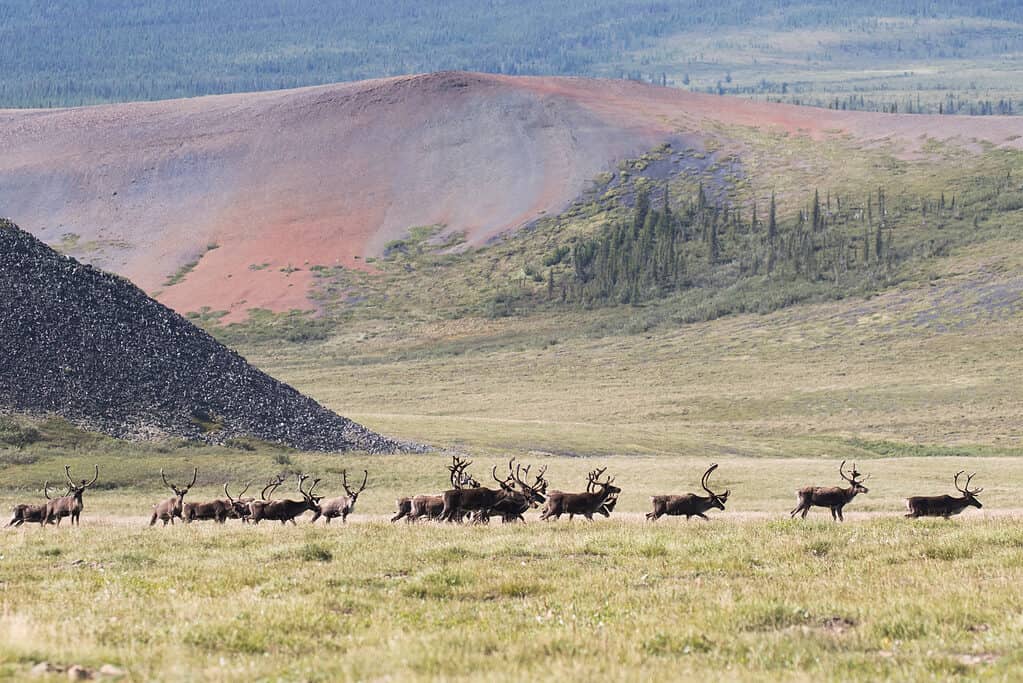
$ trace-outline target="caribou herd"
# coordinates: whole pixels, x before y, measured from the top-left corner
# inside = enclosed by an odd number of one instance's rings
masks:
[[[439,493],[400,497],[391,523],[403,519],[410,524],[426,519],[442,522],[487,524],[493,516],[505,522],[525,521],[524,513],[540,508],[539,520],[559,519],[567,514],[570,520],[577,514],[593,521],[595,514],[610,517],[622,491],[603,467],[587,473],[586,491],[568,492],[549,488],[544,465],[531,477],[531,466],[508,461],[506,474],[499,476],[495,465],[490,473],[497,487],[483,485],[467,471],[472,462],[454,455],[448,469],[451,488]],[[194,468],[189,483],[179,486],[169,481],[161,468],[160,477],[173,496],[152,505],[150,527],[160,520],[165,526],[177,519],[187,523],[208,519],[223,525],[230,518],[253,524],[266,520],[296,524],[296,519],[311,511],[313,524],[322,517],[328,525],[335,517],[346,523],[368,481],[368,470],[356,489],[351,487],[345,469],[339,478],[344,494],[329,498],[313,494],[322,479],[297,473],[299,499],[273,499],[274,492],[287,480],[284,474],[273,477],[261,490],[259,498],[245,496],[249,483],[233,498],[226,482],[223,487],[225,498],[202,502],[184,501],[198,479],[198,468]],[[46,502],[15,505],[8,527],[31,523],[60,525],[62,519],[69,516],[71,525],[80,525],[84,491],[95,485],[100,475],[97,465],[92,480],[73,480],[69,466],[65,466],[66,492],[52,499],[48,480],[42,488]],[[867,480],[853,465],[847,474],[843,460],[838,471],[848,487],[807,486],[796,491],[798,503],[789,516],[805,518],[812,507],[828,508],[834,520],[843,521],[843,508],[858,495],[870,492],[863,482]],[[652,511],[645,515],[652,522],[665,515],[706,518],[708,510],[724,510],[731,491],[713,492],[708,481],[719,465],[713,463],[702,475],[701,486],[706,495],[693,493],[652,496]],[[954,475],[954,486],[961,496],[914,496],[906,499],[907,517],[951,517],[970,507],[982,508],[977,496],[983,489],[970,489],[973,473],[960,485],[964,470]]]

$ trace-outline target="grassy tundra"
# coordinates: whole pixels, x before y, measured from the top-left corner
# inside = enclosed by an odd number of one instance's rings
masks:
[[[177,473],[199,466],[199,482],[188,496],[196,501],[217,496],[220,479],[263,476],[283,468],[317,473],[325,493],[340,491],[339,461],[331,456],[289,455],[259,451],[227,458],[215,448],[173,453],[110,453],[69,457],[74,472],[99,459],[102,483],[118,488],[87,491],[81,529],[26,527],[0,534],[2,589],[0,676],[19,679],[38,661],[96,666],[111,662],[128,669],[134,680],[347,680],[385,677],[512,680],[578,675],[628,680],[670,679],[714,668],[735,679],[915,680],[964,675],[1007,681],[1022,663],[1023,539],[1013,482],[1023,478],[1023,458],[897,458],[859,461],[858,470],[872,473],[871,492],[850,504],[845,525],[827,522],[827,510],[814,511],[807,522],[787,520],[796,487],[812,483],[838,483],[836,462],[819,459],[723,458],[715,482],[734,491],[726,512],[711,512],[712,522],[642,521],[651,494],[696,490],[706,460],[692,457],[541,457],[553,486],[581,490],[587,469],[606,464],[625,492],[611,520],[539,523],[474,527],[384,522],[397,495],[441,490],[445,480],[444,460],[437,456],[344,458],[344,467],[370,469],[370,484],[348,526],[211,523],[148,528],[149,506],[164,496],[157,468]],[[902,498],[912,493],[943,493],[959,464],[978,470],[985,486],[983,511],[971,510],[955,521],[902,519]],[[29,484],[64,462],[60,455],[39,453],[35,462],[5,469],[4,504],[38,496]],[[471,468],[480,473],[504,460],[483,456]],[[293,478],[276,497],[296,497]]]

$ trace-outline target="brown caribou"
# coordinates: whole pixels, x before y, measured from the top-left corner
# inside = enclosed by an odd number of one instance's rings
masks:
[[[353,511],[359,495],[366,487],[368,476],[368,471],[364,470],[364,480],[359,489],[354,491],[348,486],[346,470],[342,469],[342,483],[347,495],[322,500],[318,509],[310,520],[314,524],[321,515],[325,518],[325,523],[329,524],[332,518],[341,517],[343,523],[346,522],[346,518]]]
[[[537,489],[515,479],[514,472],[503,480],[496,477],[496,464],[492,469],[492,476],[501,488],[495,490],[480,486],[468,488],[457,488],[446,491],[442,494],[444,505],[440,519],[447,522],[463,521],[466,514],[470,514],[478,512],[489,513],[500,501],[520,494],[533,501],[540,503],[545,502],[545,496]],[[509,470],[512,470],[514,459],[509,462]],[[518,483],[519,489],[514,488]]]
[[[197,476],[197,466],[193,471],[193,478],[190,483],[182,488],[176,487],[167,480],[163,469],[160,470],[161,477],[165,485],[172,490],[174,496],[153,505],[153,511],[149,526],[154,526],[158,518],[163,521],[163,526],[166,526],[169,521],[172,525],[175,517],[182,520],[182,513],[184,504],[183,499],[190,489],[195,484]]]
[[[95,474],[94,479],[87,482],[84,478],[76,485],[70,474],[70,466],[65,464],[65,474],[69,485],[68,494],[47,502],[45,523],[50,523],[55,520],[58,527],[63,517],[70,517],[72,525],[80,525],[80,515],[84,507],[82,496],[85,490],[93,486],[98,479],[98,465],[95,465]]]
[[[843,521],[843,507],[847,504],[859,493],[867,494],[869,490],[862,484],[869,476],[859,480],[861,475],[853,464],[850,477],[843,472],[846,461],[842,460],[839,471],[841,477],[850,484],[848,488],[811,486],[801,488],[797,492],[798,501],[797,505],[790,513],[790,517],[794,517],[801,512],[801,518],[805,519],[811,507],[815,506],[830,508],[833,520]]]
[[[188,523],[201,520],[213,520],[218,523],[224,524],[228,518],[244,518],[243,515],[248,515],[248,508],[231,497],[228,491],[228,485],[225,481],[224,488],[226,499],[217,499],[210,501],[198,503],[189,502],[184,504],[182,512],[184,521]]]
[[[443,510],[443,495],[418,495],[416,496],[398,498],[397,503],[398,511],[391,519],[391,523],[403,518],[408,522],[414,522],[421,518],[438,519]],[[452,455],[452,464],[448,466],[451,485],[455,488],[467,488],[479,486],[478,482],[464,470],[473,462]]]
[[[251,521],[257,524],[263,519],[280,521],[282,525],[289,521],[296,525],[295,518],[303,514],[308,510],[315,512],[319,511],[319,502],[323,497],[313,496],[313,491],[321,479],[314,479],[308,490],[304,490],[304,483],[310,476],[299,474],[299,493],[303,496],[302,500],[270,500],[257,508],[251,508]]]
[[[602,510],[609,501],[613,501],[611,508],[607,510],[608,516],[622,490],[613,484],[614,478],[609,476],[605,481],[599,481],[606,468],[596,469],[588,474],[588,480],[587,491],[582,493],[571,493],[555,490],[549,493],[546,505],[540,516],[540,520],[546,520],[552,517],[559,519],[562,514],[569,514],[571,519],[574,515],[579,514],[592,521],[594,512],[603,514]]]
[[[709,477],[717,468],[718,464],[712,464],[705,472],[701,479],[701,486],[708,495],[704,496],[692,493],[681,495],[660,495],[652,497],[653,510],[645,515],[648,520],[654,521],[664,515],[673,516],[685,516],[687,520],[694,516],[707,520],[705,513],[713,508],[723,510],[731,491],[726,489],[724,493],[719,494],[714,492],[708,487]]]
[[[519,487],[514,493],[498,501],[496,505],[488,511],[478,511],[474,516],[474,521],[488,524],[491,513],[500,515],[503,523],[519,521],[525,522],[523,514],[530,509],[537,507],[544,502],[548,485],[544,477],[547,467],[543,466],[536,476],[533,484],[526,484],[525,479],[529,477],[530,464],[520,471],[520,465],[515,465],[515,471],[511,472],[511,463],[509,463],[509,471],[511,478]],[[530,495],[529,491],[533,491],[535,495]]]
[[[12,509],[13,514],[11,519],[6,526],[9,527],[18,527],[25,523],[38,523],[42,526],[46,521],[47,503],[42,503],[38,504],[21,504],[15,505]],[[44,482],[44,496],[47,501],[53,500],[49,497],[48,489],[48,482]],[[70,486],[67,491],[64,495],[70,492]]]
[[[970,483],[975,474],[970,474],[962,488],[959,484],[959,479],[966,471],[959,471],[954,478],[954,486],[963,496],[955,497],[947,495],[933,496],[916,496],[908,498],[906,502],[909,512],[904,516],[912,518],[927,516],[939,516],[947,519],[951,516],[960,514],[964,509],[971,506],[979,509],[983,506],[975,496],[984,490],[981,488],[969,490]]]
[[[262,490],[259,499],[250,500],[247,505],[248,511],[248,515],[242,519],[246,521],[251,521],[253,517],[257,515],[262,518],[264,509],[272,500],[272,494],[285,480],[284,475],[279,474],[269,480],[267,484]]]
[[[228,483],[225,481],[224,488],[225,494],[232,507],[232,512],[229,517],[241,519],[243,523],[247,523],[250,515],[250,505],[255,499],[252,497],[244,497],[252,482],[247,482],[244,488],[238,494],[237,499],[231,496],[228,489]]]

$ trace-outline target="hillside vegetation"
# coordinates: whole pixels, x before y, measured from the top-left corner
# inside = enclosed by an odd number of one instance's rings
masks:
[[[1005,0],[918,2],[913,1],[836,3],[807,0],[775,2],[728,0],[719,3],[588,0],[479,3],[457,0],[412,4],[397,2],[288,2],[252,1],[159,3],[94,0],[54,5],[7,0],[0,4],[0,59],[6,74],[0,85],[0,107],[49,107],[273,89],[451,69],[496,73],[627,77],[700,89],[856,108],[937,111],[939,102],[951,112],[993,113],[1020,110],[1019,54],[1022,16],[1019,5]]]

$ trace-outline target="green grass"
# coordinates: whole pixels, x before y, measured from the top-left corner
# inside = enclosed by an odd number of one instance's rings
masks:
[[[483,528],[355,522],[346,526],[196,525],[152,529],[86,517],[81,529],[28,529],[0,535],[5,570],[0,675],[19,680],[37,662],[123,665],[135,680],[360,680],[381,678],[479,680],[559,679],[568,675],[619,680],[677,679],[714,669],[732,680],[913,680],[956,677],[1008,680],[1019,667],[1023,639],[1015,615],[1023,606],[1023,533],[1017,521],[968,515],[954,522],[875,519],[845,523],[731,519],[726,512],[710,523],[602,521]],[[54,614],[71,620],[75,636],[53,626]]]

